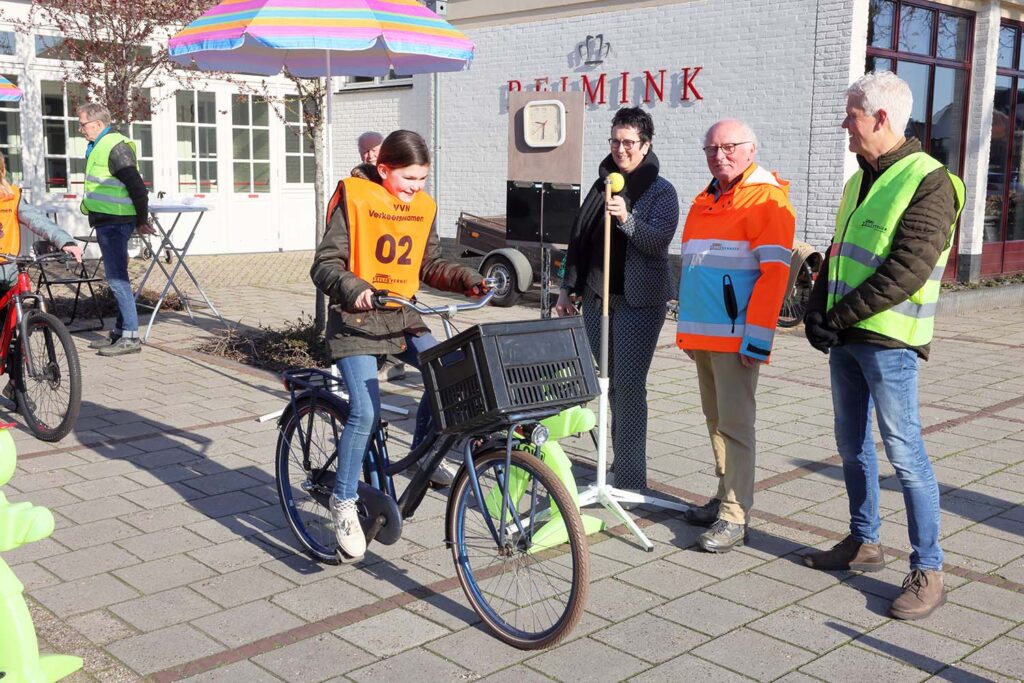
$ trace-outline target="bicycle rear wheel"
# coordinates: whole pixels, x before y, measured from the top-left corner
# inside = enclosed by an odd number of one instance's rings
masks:
[[[792,288],[787,294],[783,302],[778,320],[778,326],[785,328],[795,327],[801,322],[806,311],[813,285],[814,272],[808,260],[804,260],[800,266]]]
[[[16,396],[19,408],[31,432],[39,439],[50,442],[59,441],[71,431],[77,419],[81,405],[81,371],[76,347],[66,327],[55,317],[40,310],[27,313],[26,325],[27,335],[23,338],[19,337],[17,348],[13,358]]]
[[[284,423],[279,432],[276,455],[276,479],[279,497],[286,518],[293,532],[307,554],[319,562],[337,564],[337,542],[329,505],[329,499],[336,480],[337,448],[348,414],[348,403],[318,399],[311,404],[308,400],[299,399],[298,416],[289,407],[284,414]],[[308,458],[304,455],[302,443],[308,447]]]
[[[554,645],[572,631],[582,615],[588,589],[589,557],[585,535],[576,505],[567,490],[550,468],[530,453],[513,450],[510,473],[505,471],[505,450],[496,448],[473,457],[480,488],[479,499],[466,468],[461,469],[451,491],[446,524],[458,578],[472,607],[498,638],[519,649],[537,649]],[[506,538],[500,547],[491,527],[498,529],[504,491],[508,491],[505,519]],[[553,546],[540,540],[561,523],[569,541]]]

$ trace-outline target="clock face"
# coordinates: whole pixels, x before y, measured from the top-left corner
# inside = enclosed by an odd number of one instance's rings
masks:
[[[524,142],[529,146],[535,148],[552,148],[561,145],[565,139],[565,112],[564,105],[558,100],[542,100],[526,103],[523,113],[524,128],[523,133]]]

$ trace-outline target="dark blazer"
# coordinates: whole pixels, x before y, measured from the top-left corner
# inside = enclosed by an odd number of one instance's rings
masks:
[[[627,236],[624,281],[624,294],[628,305],[637,308],[659,306],[676,297],[676,291],[671,268],[668,261],[668,250],[679,224],[679,203],[675,188],[666,180],[659,176],[635,203],[627,221],[620,225],[612,218],[613,230],[619,230]],[[566,256],[567,265],[563,285],[579,295],[585,287],[600,295],[603,287],[602,264],[580,263],[580,259],[589,259],[589,253],[577,253]],[[574,245],[571,240],[568,250],[580,249],[579,239]],[[596,191],[601,192],[601,185],[595,185]],[[583,226],[574,226],[575,233]]]

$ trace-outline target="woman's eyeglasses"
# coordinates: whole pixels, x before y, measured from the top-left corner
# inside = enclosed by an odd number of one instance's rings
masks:
[[[641,140],[632,140],[630,139],[620,140],[613,138],[609,138],[608,142],[611,148],[614,149],[622,148],[627,152],[632,150],[635,145],[641,144]]]

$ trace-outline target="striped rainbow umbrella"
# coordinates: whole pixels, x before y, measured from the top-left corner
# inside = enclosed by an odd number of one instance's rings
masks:
[[[473,57],[474,45],[466,36],[415,0],[224,0],[172,37],[167,48],[171,59],[182,65],[195,65],[202,70],[267,75],[274,75],[286,68],[295,76],[318,77],[336,75],[361,76],[384,76],[391,70],[402,75],[462,70]]]
[[[1,76],[0,77],[0,101],[6,101],[10,102],[19,101],[23,95],[22,90],[9,80]]]

